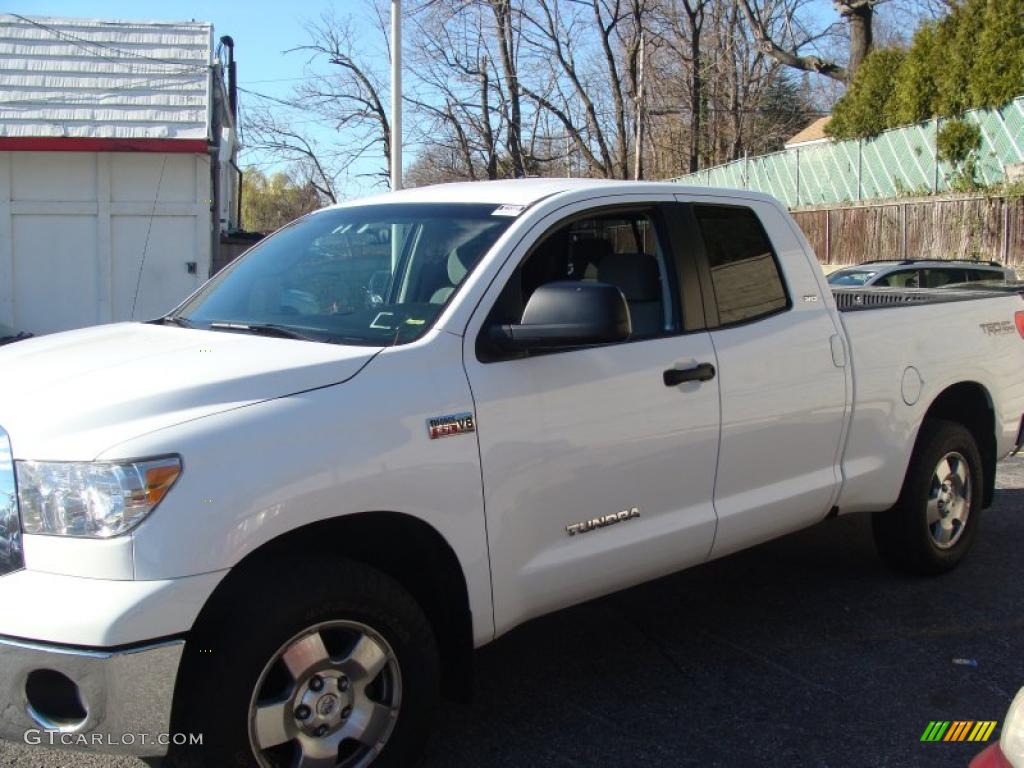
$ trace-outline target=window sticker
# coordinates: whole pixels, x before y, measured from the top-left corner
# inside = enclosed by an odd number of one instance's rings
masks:
[[[500,206],[493,211],[492,215],[494,216],[515,217],[522,213],[527,207],[526,205],[516,205],[506,204]]]

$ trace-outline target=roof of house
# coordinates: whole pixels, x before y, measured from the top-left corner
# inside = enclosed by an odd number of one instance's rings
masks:
[[[789,139],[784,146],[788,148],[798,145],[827,140],[828,136],[825,132],[825,127],[831,119],[831,114],[817,119],[811,123]]]
[[[20,16],[16,14],[0,14],[0,137],[40,137],[90,139],[207,139],[210,135],[213,27],[207,22],[138,22]]]

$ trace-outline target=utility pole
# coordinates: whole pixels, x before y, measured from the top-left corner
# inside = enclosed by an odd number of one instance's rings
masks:
[[[634,179],[639,180],[643,177],[642,160],[642,147],[644,135],[643,105],[644,93],[644,33],[641,29],[639,45],[639,70],[637,94],[635,111],[636,121],[635,153],[634,168]]]
[[[390,180],[392,192],[402,189],[402,88],[401,55],[402,46],[401,39],[401,0],[391,0],[391,116],[390,147]]]
[[[390,185],[393,192],[402,189],[402,97],[401,64],[401,0],[391,0],[391,111],[390,134]],[[396,280],[396,273],[402,250],[402,227],[394,223],[391,227],[391,266],[392,280]]]

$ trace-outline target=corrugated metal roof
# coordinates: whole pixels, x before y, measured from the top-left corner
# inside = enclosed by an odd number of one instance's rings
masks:
[[[210,73],[213,60],[211,23],[201,22],[137,22],[19,16],[15,14],[0,14],[0,137],[55,137],[206,139],[210,133]]]

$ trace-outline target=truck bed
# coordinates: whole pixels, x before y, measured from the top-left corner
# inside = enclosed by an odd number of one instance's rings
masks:
[[[874,511],[899,494],[919,427],[931,403],[950,387],[963,383],[980,388],[990,402],[996,440],[986,448],[996,458],[1011,451],[1024,409],[1024,380],[1020,375],[1024,349],[1016,318],[1024,309],[1019,291],[956,288],[944,289],[835,289],[842,325],[846,332],[855,385],[853,409],[844,456],[844,486],[838,504],[842,511]]]

